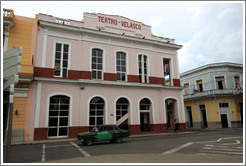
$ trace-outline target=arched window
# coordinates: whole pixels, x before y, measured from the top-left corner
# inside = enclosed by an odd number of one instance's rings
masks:
[[[150,110],[151,101],[149,99],[145,98],[141,100],[140,103],[140,110]]]
[[[68,126],[69,112],[70,98],[66,96],[61,95],[58,95],[50,97],[49,106],[49,114],[48,133],[48,137],[63,137],[68,135]]]
[[[89,125],[91,126],[104,124],[104,104],[105,106],[104,100],[100,97],[94,97],[90,102],[90,110]]]
[[[102,79],[103,71],[103,50],[99,49],[92,49],[92,67],[91,65],[92,73],[92,79]]]
[[[128,107],[129,103],[127,99],[125,98],[121,98],[117,100],[116,105],[116,121],[117,121],[126,114],[128,113]]]

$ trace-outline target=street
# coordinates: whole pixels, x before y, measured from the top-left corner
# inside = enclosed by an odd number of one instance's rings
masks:
[[[206,157],[211,159],[206,161],[211,163],[216,162],[220,162],[220,157],[222,162],[236,162],[240,163],[243,162],[243,128],[235,128],[233,129],[222,129],[207,131],[200,131],[165,135],[163,134],[149,136],[133,137],[124,139],[123,143],[118,144],[116,143],[98,143],[91,146],[85,146],[76,140],[37,143],[22,145],[11,145],[11,156],[10,161],[14,163],[26,163],[31,162],[35,163],[50,162],[68,162],[68,160],[74,162],[86,162],[104,162],[100,160],[95,160],[95,158],[105,157],[112,162],[117,162],[115,159],[124,157],[123,160],[119,159],[118,162],[149,162],[153,163],[158,162],[162,162],[160,158],[166,155],[178,155],[180,156],[179,160],[174,159],[170,162],[182,162],[187,160],[180,160],[190,155],[194,156],[194,162],[202,161],[204,160],[198,160],[200,156],[202,158]],[[153,157],[157,155],[161,156],[153,161]],[[148,156],[143,159],[138,155],[143,155]],[[114,156],[115,160],[110,160],[110,156]],[[135,156],[133,160],[126,156]],[[4,148],[4,161],[5,159],[5,146]],[[193,161],[192,157],[189,162]]]

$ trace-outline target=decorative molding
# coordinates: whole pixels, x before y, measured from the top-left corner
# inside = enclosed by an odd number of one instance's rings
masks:
[[[37,87],[37,95],[36,102],[35,117],[35,126],[33,127],[38,128],[39,127],[39,123],[40,109],[41,98],[42,86],[42,82],[38,82]]]
[[[154,44],[160,46],[172,48],[179,50],[178,49],[182,48],[182,46],[180,45],[168,43],[163,43],[158,41],[147,39],[138,38],[129,36],[123,36],[119,34],[117,34],[106,32],[99,31],[92,29],[85,28],[81,27],[71,26],[60,25],[55,23],[48,22],[40,20],[39,19],[40,25],[47,26],[64,29],[70,30],[78,32],[86,33],[90,33],[98,35],[102,35],[104,36],[116,38],[128,40],[139,42],[141,42],[149,44]],[[176,54],[176,52],[171,52],[171,54]],[[156,51],[155,49],[154,51]]]
[[[48,34],[47,36],[48,31],[46,28],[44,31],[43,45],[42,56],[42,67],[45,67],[46,65],[46,59],[47,45],[47,38]]]
[[[112,81],[96,80],[80,79],[76,80],[66,79],[58,78],[60,79],[53,78],[35,77],[34,76],[34,80],[39,81],[55,82],[58,83],[71,83],[88,84],[94,85],[117,86],[128,86],[132,87],[147,88],[153,88],[178,90],[183,90],[183,88],[181,87],[168,86],[164,86],[160,84],[152,84],[136,83],[128,82]]]

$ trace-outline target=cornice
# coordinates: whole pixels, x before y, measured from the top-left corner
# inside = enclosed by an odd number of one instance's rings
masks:
[[[80,79],[76,80],[64,79],[48,78],[40,77],[34,77],[34,80],[37,81],[49,82],[60,83],[68,83],[75,84],[83,86],[84,85],[94,85],[111,86],[129,87],[138,88],[151,88],[160,89],[177,90],[183,90],[183,87],[175,87],[165,86],[158,84],[148,84],[136,83],[124,82],[108,81],[94,80]]]
[[[148,44],[156,45],[164,47],[167,47],[176,50],[180,50],[178,49],[182,48],[182,45],[180,45],[169,43],[165,43],[158,41],[151,40],[149,39],[145,39],[129,36],[123,35],[107,32],[100,31],[92,29],[90,29],[82,27],[78,27],[70,25],[61,25],[56,23],[44,21],[43,20],[39,20],[39,25],[44,26],[56,28],[60,28],[61,29],[73,31],[85,33],[91,33],[91,34],[104,36],[117,38],[127,40],[138,42],[140,42]]]
[[[243,71],[243,65],[241,64],[226,62],[222,63],[217,63],[209,64],[202,66],[199,67],[182,73],[180,75],[181,78],[192,74],[194,73],[201,72],[205,70],[207,70],[213,68],[218,68],[218,71],[220,71],[220,68],[227,67],[231,67],[242,68]]]

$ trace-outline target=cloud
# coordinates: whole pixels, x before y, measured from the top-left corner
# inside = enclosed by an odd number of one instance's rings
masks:
[[[192,24],[196,29],[196,33],[189,41],[185,42],[179,42],[184,46],[179,52],[179,58],[180,72],[183,72],[205,64],[221,62],[226,62],[243,63],[243,9],[241,4],[207,4],[205,5],[201,5],[196,8],[190,7],[193,9],[194,15],[192,19]]]

